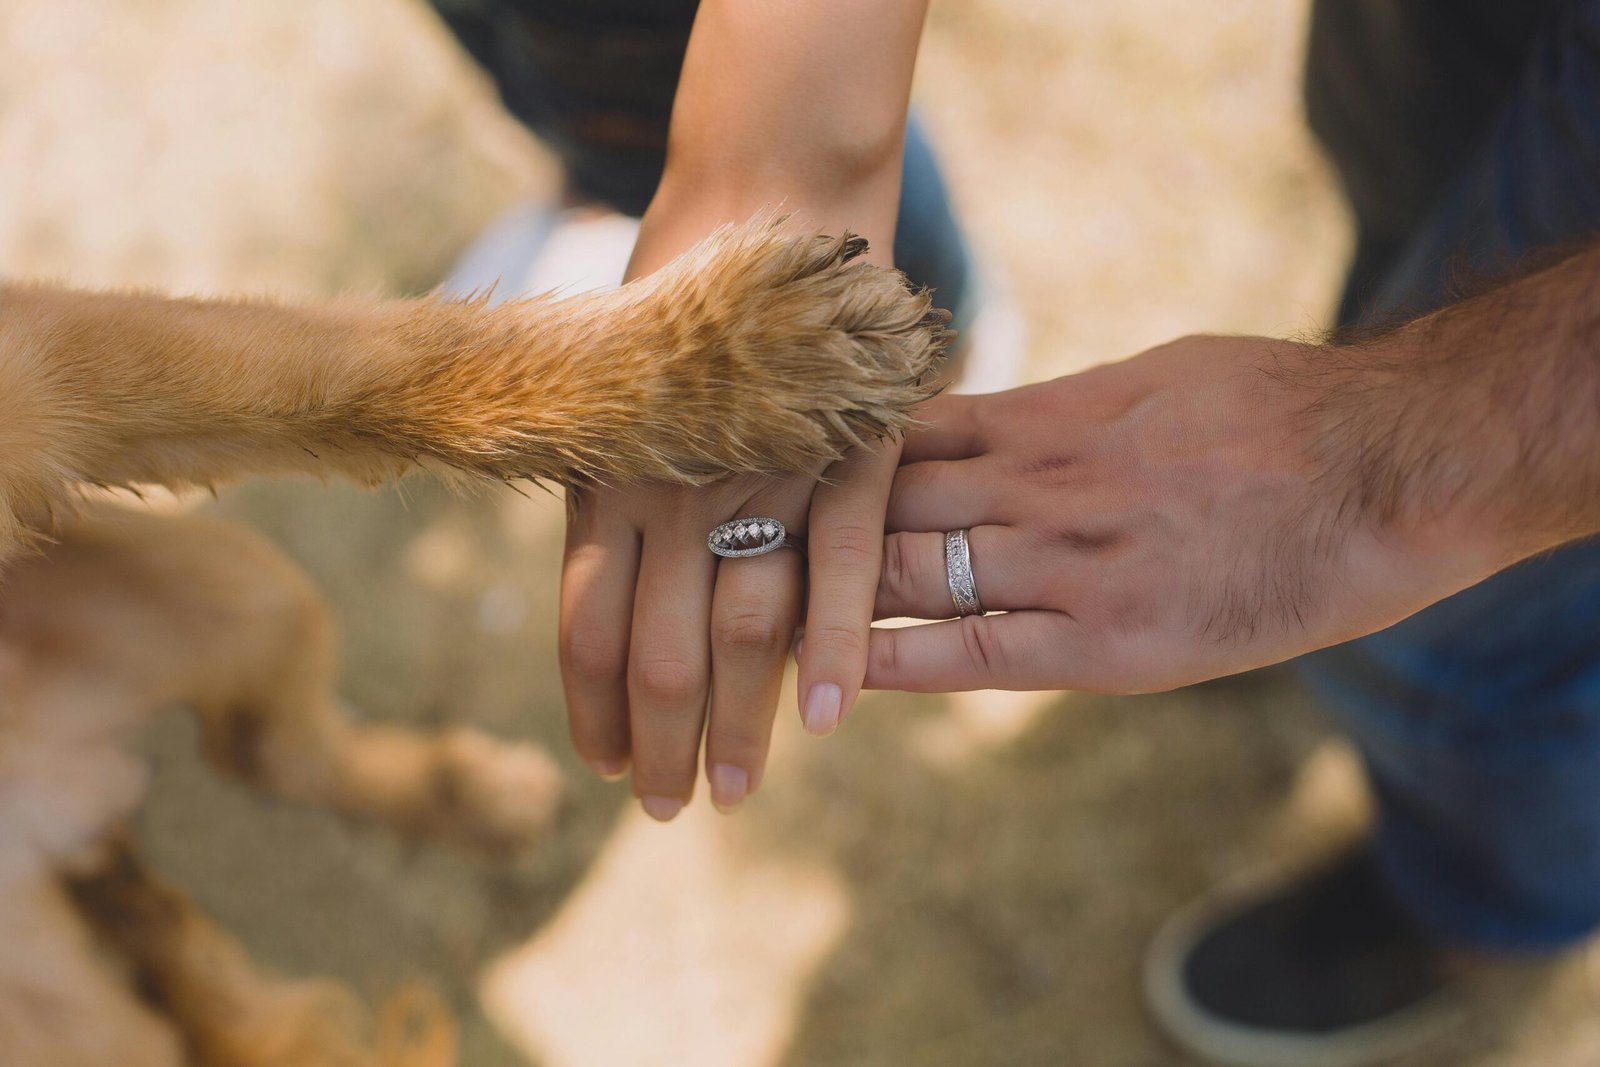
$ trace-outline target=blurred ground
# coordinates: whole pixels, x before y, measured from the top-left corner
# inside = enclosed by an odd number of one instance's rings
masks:
[[[152,858],[276,969],[342,977],[370,998],[417,974],[441,984],[464,1017],[464,1063],[573,1065],[1184,1064],[1143,1019],[1137,995],[1138,953],[1159,918],[1222,876],[1321,850],[1360,817],[1350,762],[1284,675],[1265,675],[1156,698],[985,694],[945,699],[875,696],[826,744],[803,739],[787,706],[769,783],[738,819],[716,819],[701,800],[678,824],[657,828],[577,768],[566,747],[552,647],[560,504],[501,492],[463,501],[418,482],[379,495],[311,484],[256,485],[227,492],[213,508],[261,527],[307,567],[335,602],[347,635],[346,693],[370,715],[427,725],[459,721],[545,741],[573,771],[575,810],[553,842],[509,865],[472,860],[257,798],[199,763],[188,723],[175,716],[149,739],[161,772],[139,832]],[[404,0],[324,0],[316,5],[186,0],[13,0],[0,8],[0,273],[203,291],[417,291],[434,283],[486,219],[518,196],[549,189],[549,168],[422,9]],[[1117,4],[935,0],[918,92],[978,245],[1013,277],[1032,336],[1031,378],[1059,374],[1201,328],[1288,333],[1316,326],[1331,303],[1345,246],[1343,220],[1327,175],[1300,126],[1296,83],[1304,9],[1280,0],[1130,0]],[[1600,1059],[1595,962],[1582,958],[1486,996],[1470,1031],[1407,1067],[1592,1064]]]

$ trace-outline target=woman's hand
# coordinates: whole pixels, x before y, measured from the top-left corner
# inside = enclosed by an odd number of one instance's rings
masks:
[[[602,776],[618,779],[632,767],[633,791],[649,816],[671,820],[693,796],[702,736],[712,801],[723,811],[735,808],[760,785],[784,669],[810,586],[806,626],[814,635],[801,670],[801,721],[813,735],[831,734],[859,692],[865,674],[872,609],[879,572],[888,491],[898,457],[897,443],[847,457],[813,476],[741,477],[703,487],[634,484],[584,490],[571,499],[561,598],[559,643],[572,737],[581,756]],[[684,204],[668,182],[645,218],[629,275],[645,274],[746,206]],[[771,517],[808,542],[808,556],[787,548],[754,557],[720,560],[708,550],[707,534],[723,522],[745,517]],[[843,204],[796,218],[798,228],[816,214],[838,219],[867,217],[892,234],[877,191],[862,204]],[[885,264],[888,250],[875,246],[866,256]]]
[[[634,791],[652,817],[670,820],[692,796],[702,728],[712,800],[724,809],[737,806],[761,780],[783,668],[805,598],[805,560],[793,550],[719,562],[707,549],[706,534],[724,521],[747,516],[770,516],[810,539],[810,603],[802,707],[807,728],[817,735],[833,731],[861,685],[881,543],[883,512],[896,457],[892,449],[845,460],[827,472],[821,488],[810,478],[741,479],[702,489],[631,487],[584,492],[572,502],[561,609],[563,664],[573,735],[580,753],[603,775],[621,776],[632,762]],[[643,222],[628,276],[650,273],[724,222],[742,220],[763,207],[782,205],[797,227],[863,234],[872,243],[868,258],[887,265],[893,244],[909,91],[926,0],[821,0],[801,5],[745,0],[704,0],[697,12],[673,109],[665,174]]]
[[[811,488],[809,480],[743,478],[702,489],[650,486],[585,491],[572,500],[561,595],[561,652],[571,730],[578,752],[604,777],[621,777],[633,763],[633,787],[648,814],[663,821],[674,817],[693,794],[702,735],[706,737],[706,765],[715,803],[734,807],[759,783],[781,676],[802,602],[803,560],[788,549],[734,562],[724,576],[705,542],[708,531],[723,521],[749,515],[775,516],[792,529],[803,529]]]
[[[861,452],[831,467],[824,485],[808,478],[740,478],[699,489],[653,486],[592,490],[577,496],[569,528],[561,602],[561,651],[573,737],[578,750],[598,773],[615,778],[633,767],[633,788],[649,815],[665,821],[675,815],[693,794],[702,735],[712,800],[723,810],[735,807],[760,785],[785,664],[805,602],[807,557],[788,548],[754,557],[720,560],[707,549],[707,533],[725,520],[752,516],[777,517],[789,531],[808,538],[811,592],[802,680],[804,726],[813,735],[830,734],[859,691],[865,671],[870,617],[880,563],[884,510],[898,449],[888,444],[876,452]]]
[[[571,499],[560,612],[560,644],[571,731],[578,751],[602,777],[617,778],[632,770],[632,788],[647,813],[661,822],[672,819],[693,796],[702,737],[712,802],[730,811],[758,788],[764,770],[785,663],[804,609],[810,641],[801,668],[801,711],[804,727],[817,737],[832,733],[859,692],[865,671],[889,487],[898,458],[897,443],[848,457],[810,476],[742,477],[702,487],[633,484],[585,490]],[[715,195],[702,186],[689,187],[671,169],[644,219],[628,277],[648,274],[718,226],[768,205],[753,192]],[[797,229],[856,229],[873,239],[864,258],[889,266],[897,168],[798,207],[791,224]],[[708,549],[707,536],[719,524],[743,517],[772,517],[807,542],[807,556],[788,548],[753,557],[720,560]]]
[[[967,528],[976,588],[985,609],[1007,613],[873,632],[867,687],[921,691],[1069,688],[1121,692],[1162,690],[1271,663],[1380,629],[1488,575],[1508,561],[1444,515],[1368,506],[1387,425],[1408,416],[1372,401],[1372,382],[1323,348],[1258,338],[1192,337],[1077,375],[990,396],[938,398],[923,413],[929,425],[908,439],[891,498],[877,617],[949,618],[954,615],[945,564],[943,532]]]

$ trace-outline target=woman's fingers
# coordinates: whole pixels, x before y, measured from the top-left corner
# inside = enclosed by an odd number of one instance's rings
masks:
[[[872,615],[878,619],[906,617],[924,619],[950,618],[957,614],[951,592],[945,552],[945,533],[896,533],[884,538],[882,567]],[[972,527],[968,533],[968,551],[978,598],[985,610],[1010,611],[1040,606],[1042,570],[1049,567],[1053,585],[1058,584],[1063,560],[1041,558],[1023,535],[1008,527],[987,525]]]
[[[640,550],[637,528],[592,493],[580,495],[568,526],[560,595],[558,646],[571,734],[578,754],[598,773],[610,780],[626,774],[631,753],[627,683],[629,636]]]
[[[787,660],[803,598],[803,559],[797,551],[781,549],[758,557],[725,559],[718,562],[711,625],[712,694],[705,744],[705,765],[713,801],[721,811],[734,809],[757,788],[762,777]],[[749,513],[785,517],[783,508],[759,510],[759,503]]]
[[[865,672],[873,605],[880,577],[886,500],[899,452],[897,442],[887,442],[875,448],[859,450],[829,469],[828,480],[819,486],[813,496],[809,528],[809,566],[810,584],[803,650],[799,658],[798,691],[802,721],[808,732],[821,737],[833,731],[857,698]]]
[[[874,630],[865,687],[916,692],[957,692],[991,688],[1025,690],[1088,687],[1081,679],[1092,679],[1098,648],[1066,614],[1048,611],[1018,611],[1000,615],[974,616],[919,626]]]
[[[706,549],[705,534],[691,508],[681,516],[665,516],[645,530],[634,600],[628,657],[627,690],[634,765],[633,788],[647,813],[662,822],[672,818],[692,798],[710,677],[709,632],[715,557]]]

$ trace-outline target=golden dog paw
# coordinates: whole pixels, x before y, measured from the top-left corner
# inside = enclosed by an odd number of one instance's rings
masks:
[[[670,477],[693,482],[729,473],[809,472],[853,447],[909,426],[913,406],[930,395],[942,354],[952,337],[948,313],[934,305],[931,293],[912,289],[901,272],[862,261],[866,240],[850,234],[834,237],[785,231],[782,218],[768,215],[720,230],[654,275],[621,291],[638,290],[622,315],[634,343],[617,357],[629,360],[652,393],[639,428],[662,436],[654,450],[671,461]]]
[[[474,729],[453,729],[440,736],[433,773],[435,803],[424,820],[424,829],[437,837],[464,846],[492,851],[514,850],[535,844],[552,828],[560,812],[565,789],[563,777],[554,760],[542,749],[532,744],[499,740]]]

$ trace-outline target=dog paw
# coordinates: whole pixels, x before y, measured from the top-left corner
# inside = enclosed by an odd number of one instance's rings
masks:
[[[657,470],[621,470],[693,483],[735,473],[812,473],[850,448],[911,426],[913,407],[933,393],[935,375],[951,335],[948,313],[936,307],[929,291],[911,289],[902,273],[861,260],[867,241],[856,235],[797,234],[784,228],[784,219],[768,215],[721,230],[654,275],[626,288],[624,348],[615,358],[630,365],[630,382],[647,398],[632,405],[638,416],[628,434],[637,447],[622,452],[653,458]]]
[[[901,272],[861,261],[868,242],[857,235],[794,234],[783,230],[783,219],[766,216],[715,234],[685,265],[691,268],[669,286],[668,327],[677,331],[684,373],[699,373],[702,395],[726,437],[716,445],[723,457],[738,458],[758,472],[801,471],[910,424],[912,407],[932,393],[932,379],[950,337],[948,313],[934,306],[931,293],[913,290]]]
[[[436,836],[466,846],[494,851],[521,849],[537,842],[550,830],[560,812],[564,790],[563,777],[550,755],[532,744],[499,740],[472,729],[457,729],[440,736],[432,786],[435,804],[425,827]]]

